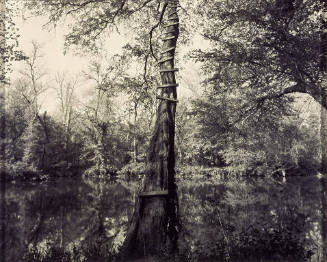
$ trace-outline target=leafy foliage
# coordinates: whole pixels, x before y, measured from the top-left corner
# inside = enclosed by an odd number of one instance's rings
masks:
[[[195,101],[189,111],[199,129],[193,135],[196,141],[187,145],[193,147],[195,152],[193,159],[202,155],[206,161],[197,162],[207,165],[225,166],[229,173],[240,174],[270,174],[284,170],[298,170],[303,169],[304,173],[319,168],[319,117],[315,111],[318,107],[314,107],[306,116],[301,109],[300,103],[305,103],[307,97],[296,95],[300,93],[308,94],[319,103],[321,102],[319,94],[320,86],[318,73],[319,61],[320,27],[318,18],[320,6],[318,1],[268,1],[252,0],[250,1],[208,1],[195,3],[194,13],[203,19],[197,28],[204,38],[208,40],[208,48],[196,49],[189,55],[202,64],[204,80],[202,84],[204,90],[203,96]]]

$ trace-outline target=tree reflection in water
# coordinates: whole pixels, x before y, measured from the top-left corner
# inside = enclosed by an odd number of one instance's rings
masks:
[[[320,191],[320,183],[318,177],[291,177],[285,182],[265,178],[255,179],[244,178],[214,179],[196,179],[188,180],[179,178],[180,212],[182,226],[179,243],[180,251],[180,261],[222,261],[226,260],[237,261],[302,261],[306,260],[319,261],[321,252],[320,221],[321,212]],[[137,183],[112,182],[99,179],[61,178],[41,184],[24,183],[8,184],[6,194],[7,223],[6,228],[7,250],[6,261],[109,261],[115,258],[124,239],[127,224],[132,212]]]

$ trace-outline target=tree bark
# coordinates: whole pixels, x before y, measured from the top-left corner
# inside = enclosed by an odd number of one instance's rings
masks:
[[[322,218],[321,222],[322,242],[322,261],[327,261],[327,145],[327,82],[327,0],[321,0],[322,7],[321,22],[321,33],[320,66],[320,73],[321,95],[321,127],[320,131],[321,141],[321,171],[322,175],[321,182],[321,206]]]
[[[178,0],[167,0],[164,7],[167,23],[163,32],[162,37],[163,42],[160,61],[158,63],[160,70],[162,86],[158,87],[160,94],[154,131],[150,144],[147,157],[146,171],[140,194],[136,199],[134,212],[122,250],[122,255],[125,260],[128,258],[143,257],[151,255],[174,254],[177,250],[178,228],[178,207],[177,188],[175,182],[175,158],[174,145],[176,104],[177,100],[176,83],[174,67],[174,59],[177,37],[178,39],[179,30],[177,10]],[[149,196],[142,196],[143,192],[147,192]]]

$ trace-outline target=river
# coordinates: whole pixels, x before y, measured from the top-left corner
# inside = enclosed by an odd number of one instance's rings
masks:
[[[216,177],[178,178],[179,208],[181,225],[179,239],[179,256],[182,261],[320,261],[322,239],[320,230],[321,212],[321,187],[319,177],[315,176],[303,177],[298,176],[285,179],[259,178],[226,178]],[[52,261],[113,261],[124,239],[128,220],[132,213],[138,183],[132,182],[102,180],[93,178],[76,177],[74,178],[57,178],[42,182],[12,182],[6,184],[6,219],[5,250],[5,254],[1,254],[6,262],[21,261],[29,262]]]

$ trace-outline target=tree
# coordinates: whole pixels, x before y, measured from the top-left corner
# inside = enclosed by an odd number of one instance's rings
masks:
[[[5,142],[6,136],[6,110],[5,106],[6,102],[5,95],[6,97],[6,84],[8,84],[8,74],[11,68],[11,62],[14,60],[19,60],[23,59],[21,52],[17,51],[17,33],[15,24],[12,19],[14,11],[14,2],[2,0],[0,2],[0,192],[0,206],[1,204],[0,217],[1,228],[0,237],[0,251],[1,253],[0,258],[1,262],[5,262],[6,258],[6,241],[5,237],[6,231],[5,226],[5,216],[6,212],[5,203],[5,186],[6,174],[5,170],[6,152]]]
[[[24,148],[24,144],[23,135],[26,128],[28,124],[28,120],[30,119],[30,106],[25,99],[21,94],[20,88],[18,87],[21,83],[19,81],[11,84],[8,90],[6,100],[6,122],[7,136],[6,159],[7,164],[12,163],[13,164],[22,159]]]
[[[178,20],[177,9],[178,1],[170,1],[165,3],[162,12],[170,22],[166,26],[166,30],[162,32],[165,36],[161,53],[165,54],[159,62],[161,65],[161,96],[156,97],[163,101],[161,101],[158,108],[154,132],[151,140],[147,158],[146,174],[143,182],[142,189],[144,195],[141,194],[136,204],[135,210],[125,243],[126,252],[133,255],[141,255],[156,254],[164,248],[168,248],[169,252],[176,251],[178,234],[177,229],[178,225],[177,208],[177,195],[174,174],[175,176],[175,159],[174,146],[176,99],[176,83],[174,71],[174,56],[178,34]],[[167,11],[165,10],[168,5]]]
[[[148,127],[147,123],[144,123],[144,116],[148,116],[150,115],[149,119],[151,119],[152,114],[153,102],[153,97],[144,87],[142,82],[139,78],[135,77],[131,77],[127,76],[129,77],[125,77],[123,81],[124,91],[128,96],[127,109],[129,113],[129,125],[131,130],[132,142],[132,146],[133,150],[132,159],[134,163],[138,162],[139,152],[140,146],[142,142],[142,133],[140,129],[145,126]],[[132,114],[132,122],[130,119],[130,111]]]
[[[42,57],[41,46],[39,43],[32,41],[32,50],[25,61],[23,61],[24,67],[20,72],[22,76],[18,81],[17,89],[19,89],[21,95],[24,99],[25,103],[29,105],[31,121],[30,121],[25,133],[25,138],[26,144],[24,150],[23,162],[32,167],[32,171],[39,168],[43,170],[47,169],[48,165],[48,154],[52,154],[47,150],[47,146],[50,142],[49,128],[46,115],[46,111],[43,115],[40,115],[40,109],[41,107],[39,99],[40,95],[46,91],[49,87],[43,82],[46,74],[40,62]],[[42,138],[40,142],[38,138],[39,134]],[[38,132],[41,131],[41,134]]]
[[[196,60],[203,62],[203,67],[206,77],[204,84],[208,88],[208,93],[203,95],[208,99],[198,106],[200,113],[206,110],[214,111],[218,109],[226,114],[209,114],[206,119],[202,117],[205,126],[210,126],[214,129],[203,130],[205,134],[216,129],[221,131],[226,135],[212,134],[210,140],[217,141],[221,147],[218,151],[223,150],[232,145],[228,142],[228,132],[238,132],[241,136],[243,125],[257,117],[263,122],[266,114],[272,114],[277,118],[280,113],[289,114],[288,106],[294,99],[293,94],[299,92],[308,94],[320,101],[319,94],[317,47],[319,43],[319,35],[316,18],[319,7],[314,1],[293,1],[283,6],[281,1],[254,1],[216,1],[198,2],[205,8],[195,8],[195,13],[204,17],[204,22],[197,25],[201,33],[210,43],[210,48],[197,50],[193,53]],[[287,11],[291,6],[293,10]]]
[[[60,103],[60,112],[61,116],[65,129],[65,144],[64,149],[68,151],[70,150],[69,145],[70,147],[70,141],[72,133],[72,126],[74,118],[74,113],[75,113],[73,109],[75,97],[74,98],[75,93],[78,83],[78,79],[74,79],[69,81],[64,73],[58,73],[55,77],[57,97]]]
[[[149,128],[155,115],[156,107],[156,102],[155,95],[157,91],[155,87],[159,82],[155,74],[155,67],[153,62],[150,58],[150,51],[145,39],[141,39],[134,43],[128,43],[123,48],[123,53],[121,56],[125,63],[130,65],[129,70],[125,73],[121,83],[120,89],[123,95],[127,95],[128,99],[125,104],[128,117],[128,121],[129,129],[128,138],[131,142],[131,154],[133,163],[140,162],[144,161],[146,148],[148,143],[149,132]],[[153,40],[152,44],[156,46],[157,43]]]
[[[40,62],[43,55],[41,52],[42,46],[38,43],[32,40],[32,50],[28,56],[28,57],[24,62],[24,69],[20,71],[21,75],[25,78],[28,86],[28,90],[25,90],[29,93],[24,95],[30,96],[25,99],[34,107],[33,112],[36,118],[40,109],[39,96],[47,90],[48,88],[43,81],[43,80],[46,75],[46,71],[42,68],[42,64]]]
[[[111,173],[116,169],[120,168],[124,161],[124,157],[126,150],[125,141],[119,136],[124,133],[125,129],[120,122],[121,119],[117,112],[117,107],[114,102],[119,90],[121,76],[124,72],[124,68],[122,64],[111,61],[108,68],[98,62],[92,62],[89,67],[88,71],[84,72],[85,79],[93,83],[93,93],[90,100],[86,106],[82,116],[83,122],[81,130],[85,140],[84,147],[84,159],[89,163],[89,167],[87,173],[96,173],[102,176]]]
[[[177,195],[175,181],[174,127],[176,104],[176,86],[174,62],[174,57],[179,30],[179,22],[177,11],[179,1],[173,0],[160,1],[161,11],[155,11],[155,2],[150,0],[144,1],[95,1],[91,0],[71,1],[64,1],[53,0],[49,1],[29,1],[28,6],[50,11],[50,20],[55,21],[64,15],[70,14],[76,18],[77,22],[66,39],[68,44],[78,44],[89,48],[104,30],[115,26],[117,21],[137,22],[141,34],[144,25],[155,20],[155,26],[150,30],[150,52],[155,58],[153,47],[151,43],[153,32],[162,22],[163,18],[167,18],[167,23],[164,23],[162,32],[164,36],[159,64],[162,84],[160,88],[161,95],[157,97],[160,101],[153,135],[148,152],[146,173],[139,197],[135,207],[135,212],[129,228],[124,246],[125,254],[129,256],[143,256],[160,252],[164,246],[169,247],[169,252],[177,249]],[[145,11],[143,16],[135,17],[139,12],[147,9],[152,12],[148,17]]]
[[[272,1],[250,0],[252,1],[206,1],[205,8],[199,9],[199,13],[206,17],[206,23],[201,24],[203,36],[209,40],[215,47],[210,50],[202,50],[197,53],[199,59],[204,61],[206,70],[212,73],[207,81],[216,86],[216,90],[224,92],[238,88],[249,93],[249,98],[241,102],[240,115],[239,119],[243,119],[249,115],[254,114],[262,107],[274,101],[278,103],[297,93],[307,94],[315,99],[321,106],[321,148],[322,152],[321,171],[325,174],[327,154],[326,113],[326,23],[325,19],[326,1],[308,1],[296,0],[282,1],[278,0]],[[323,216],[322,227],[323,238],[326,239],[327,234],[326,207],[326,185],[324,177],[322,183],[322,212]]]
[[[37,172],[41,170],[48,170],[50,163],[50,154],[53,152],[48,152],[49,146],[48,148],[49,143],[48,138],[49,140],[49,134],[45,135],[43,127],[39,121],[29,121],[28,125],[24,131],[23,139],[24,143],[24,148],[22,160],[25,166],[25,172],[27,173],[31,172],[32,173]],[[48,120],[45,114],[41,119],[44,124],[47,128],[47,132],[48,134],[49,127]]]
[[[176,113],[176,118],[175,122],[176,130],[176,147],[177,163],[182,167],[186,165],[205,165],[209,163],[206,163],[213,159],[206,159],[203,148],[205,147],[202,145],[209,141],[205,139],[200,139],[201,131],[200,132],[201,126],[198,122],[195,112],[194,105],[188,100],[181,99],[178,107]]]

